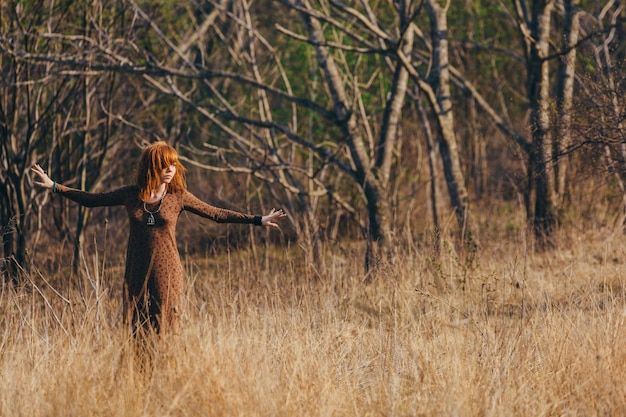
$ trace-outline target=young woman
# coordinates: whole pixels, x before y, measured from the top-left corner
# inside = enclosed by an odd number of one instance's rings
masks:
[[[184,289],[184,273],[177,247],[175,236],[176,226],[179,215],[185,210],[220,223],[241,223],[272,227],[279,227],[275,221],[287,216],[280,210],[273,210],[266,216],[254,216],[212,206],[200,200],[187,190],[184,177],[185,169],[179,161],[176,150],[162,141],[151,144],[145,148],[138,162],[135,185],[125,186],[109,192],[91,193],[71,188],[53,181],[39,165],[35,164],[30,170],[40,179],[35,184],[87,207],[112,206],[125,206],[129,218],[130,230],[127,249],[125,279],[126,293],[125,301],[126,317],[133,319],[133,329],[150,324],[158,332],[178,329]]]

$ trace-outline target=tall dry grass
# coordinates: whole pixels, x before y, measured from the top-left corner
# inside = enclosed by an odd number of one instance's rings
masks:
[[[368,286],[363,284],[362,257],[350,250],[330,249],[323,265],[304,266],[297,251],[275,248],[257,252],[262,260],[244,252],[207,259],[185,259],[189,288],[181,334],[153,340],[140,352],[119,321],[119,293],[115,273],[92,269],[78,286],[62,288],[60,278],[34,272],[22,287],[3,285],[0,297],[0,416],[481,416],[626,415],[626,383],[624,238],[605,231],[589,231],[584,235],[563,237],[560,251],[537,254],[528,249],[523,239],[483,243],[481,252],[461,254],[446,246],[439,260],[433,260],[418,248],[408,250],[391,265],[384,266]]]

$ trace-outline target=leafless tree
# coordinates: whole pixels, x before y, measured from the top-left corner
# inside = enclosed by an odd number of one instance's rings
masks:
[[[555,169],[555,190],[557,198],[557,207],[563,207],[566,190],[568,166],[568,160],[567,153],[573,142],[572,133],[572,123],[576,69],[577,45],[580,32],[580,15],[579,0],[563,0],[563,7],[564,20],[560,61],[558,70],[556,94],[557,98],[557,112],[555,126],[553,157]]]
[[[623,98],[625,88],[623,74],[623,68],[615,61],[610,49],[619,49],[614,46],[619,45],[623,48],[624,39],[620,39],[618,30],[620,17],[626,12],[626,8],[622,2],[611,0],[603,7],[598,16],[593,19],[600,28],[607,28],[603,35],[593,41],[593,50],[598,71],[594,80],[589,83],[598,85],[597,90],[603,93],[589,97],[594,109],[590,113],[597,116],[600,122],[594,130],[596,136],[603,139],[609,170],[613,175],[622,194],[621,213],[618,219],[618,224],[623,228],[626,215],[626,131],[624,127],[624,117],[626,105]]]
[[[29,183],[29,168],[33,161],[43,160],[49,148],[49,137],[54,128],[59,108],[68,102],[76,91],[76,86],[71,83],[68,78],[51,76],[51,64],[46,63],[34,64],[24,62],[17,57],[3,53],[0,57],[0,98],[0,208],[0,221],[2,225],[2,240],[3,244],[2,267],[8,276],[15,278],[21,266],[26,265],[26,233],[32,221],[30,202],[34,195]],[[47,48],[46,40],[33,38],[21,28],[45,24],[45,19],[38,15],[26,16],[23,5],[9,5],[2,4],[0,27],[3,36],[19,34],[11,37],[12,48],[30,52]]]
[[[49,193],[38,193],[30,183],[30,168],[36,161],[46,168],[52,177],[87,190],[98,189],[102,182],[111,181],[112,170],[107,166],[108,160],[124,142],[111,143],[113,123],[118,113],[113,112],[114,97],[124,98],[123,92],[115,89],[117,73],[102,73],[91,69],[86,61],[84,67],[74,68],[67,63],[82,59],[89,62],[91,51],[89,35],[93,22],[100,21],[97,15],[102,9],[65,4],[48,7],[43,3],[26,4],[18,3],[1,4],[0,47],[2,104],[0,108],[0,158],[2,162],[0,173],[1,222],[3,226],[3,263],[10,276],[15,277],[19,270],[27,265],[26,254],[28,232],[37,232],[30,244],[37,245],[37,238],[43,229],[58,228],[60,236],[70,239],[74,246],[73,270],[78,269],[89,211],[73,208],[62,200],[52,206]],[[67,26],[82,28],[82,33],[62,35]],[[83,21],[82,26],[72,24]]]

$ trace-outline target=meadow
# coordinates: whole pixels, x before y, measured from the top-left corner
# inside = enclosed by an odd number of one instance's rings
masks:
[[[49,273],[35,263],[22,285],[3,284],[0,294],[0,416],[513,416],[626,415],[626,319],[625,288],[626,244],[623,234],[603,229],[561,233],[558,250],[533,251],[523,234],[504,240],[483,241],[481,251],[465,254],[446,245],[436,260],[423,249],[407,246],[390,264],[382,265],[374,277],[364,277],[360,247],[327,247],[325,260],[306,264],[298,247],[259,247],[255,255],[245,251],[212,256],[184,258],[188,281],[183,327],[180,334],[153,339],[140,351],[121,322],[120,266],[104,266],[96,253],[87,254],[86,269],[75,284],[64,283],[64,272]]]

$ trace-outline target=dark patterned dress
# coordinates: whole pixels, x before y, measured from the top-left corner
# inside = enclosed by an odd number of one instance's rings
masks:
[[[181,212],[185,210],[220,223],[228,223],[261,224],[261,216],[254,216],[212,206],[202,201],[189,192],[167,193],[161,202],[145,205],[139,198],[139,186],[126,186],[109,192],[99,193],[91,193],[56,184],[56,192],[86,207],[117,206],[125,206],[128,214],[130,226],[126,260],[125,280],[126,288],[125,309],[127,318],[132,318],[134,328],[150,324],[159,332],[178,329],[184,290],[184,272],[177,247],[175,234],[177,221]]]

